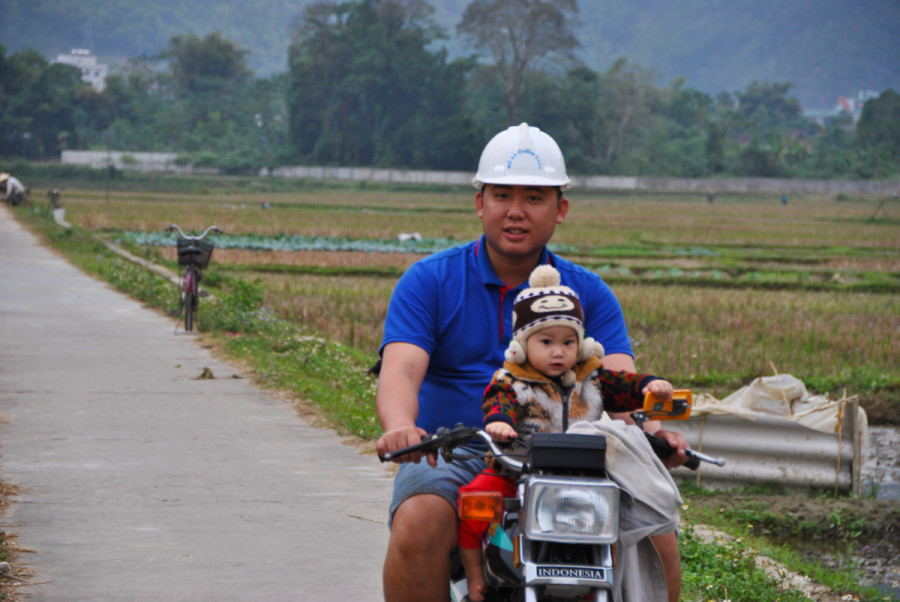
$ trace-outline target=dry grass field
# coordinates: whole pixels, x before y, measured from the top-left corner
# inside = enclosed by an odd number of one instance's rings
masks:
[[[571,210],[553,238],[559,253],[597,271],[610,283],[625,309],[639,366],[669,376],[674,382],[723,395],[753,378],[778,370],[796,375],[818,392],[858,394],[876,422],[894,422],[900,402],[900,376],[896,362],[900,349],[900,208],[891,202],[878,209],[879,199],[791,198],[787,205],[773,197],[720,195],[712,205],[705,198],[682,195],[625,195],[571,190]],[[267,237],[289,234],[340,239],[395,240],[400,233],[467,241],[481,234],[472,190],[398,190],[344,186],[292,193],[228,192],[185,195],[116,192],[108,201],[101,191],[70,191],[64,198],[69,222],[112,239],[126,231],[161,232],[170,222],[196,230],[215,223],[228,234]],[[325,336],[374,354],[381,336],[381,325],[395,279],[419,254],[395,252],[266,251],[226,247],[226,235],[209,268],[263,283],[266,306],[280,317],[303,324]],[[168,260],[175,258],[172,247],[156,247],[151,251]]]

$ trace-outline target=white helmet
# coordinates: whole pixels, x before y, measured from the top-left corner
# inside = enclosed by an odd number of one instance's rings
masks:
[[[552,186],[565,190],[570,184],[561,150],[552,137],[535,127],[523,122],[517,126],[512,126],[496,135],[486,145],[481,155],[477,173],[473,180],[473,185],[480,189],[486,184],[523,185]]]

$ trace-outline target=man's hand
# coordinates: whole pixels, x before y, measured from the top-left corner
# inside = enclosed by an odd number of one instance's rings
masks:
[[[689,459],[685,452],[690,446],[684,436],[677,432],[660,429],[652,434],[667,441],[671,447],[675,450],[668,458],[662,461],[665,466],[670,469],[676,468],[684,464]]]
[[[420,443],[429,434],[424,430],[413,425],[395,428],[385,433],[379,438],[376,444],[377,453],[382,456],[389,453],[393,453],[398,450],[406,447]],[[420,451],[391,460],[396,463],[411,462],[418,463],[424,455],[427,459],[428,464],[433,467],[437,465],[436,453],[424,454]]]

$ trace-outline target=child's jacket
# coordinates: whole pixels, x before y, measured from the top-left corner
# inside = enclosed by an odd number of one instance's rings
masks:
[[[603,412],[627,412],[641,409],[643,402],[642,389],[655,377],[651,375],[609,371],[602,368],[600,358],[593,356],[573,368],[575,376],[573,385],[566,387],[557,379],[548,378],[536,370],[527,362],[521,366],[507,361],[494,375],[484,394],[483,408],[485,424],[498,420],[506,422],[515,428],[520,441],[536,432],[564,432],[564,402],[568,399],[568,414],[565,420],[565,427],[579,421],[593,421],[599,419]]]

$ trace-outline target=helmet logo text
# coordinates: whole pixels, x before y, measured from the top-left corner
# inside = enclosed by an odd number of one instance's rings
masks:
[[[513,164],[516,160],[518,158],[526,155],[532,157],[537,164],[538,169],[543,169],[543,165],[540,158],[533,150],[528,148],[518,150],[507,160],[507,169],[513,169]]]

